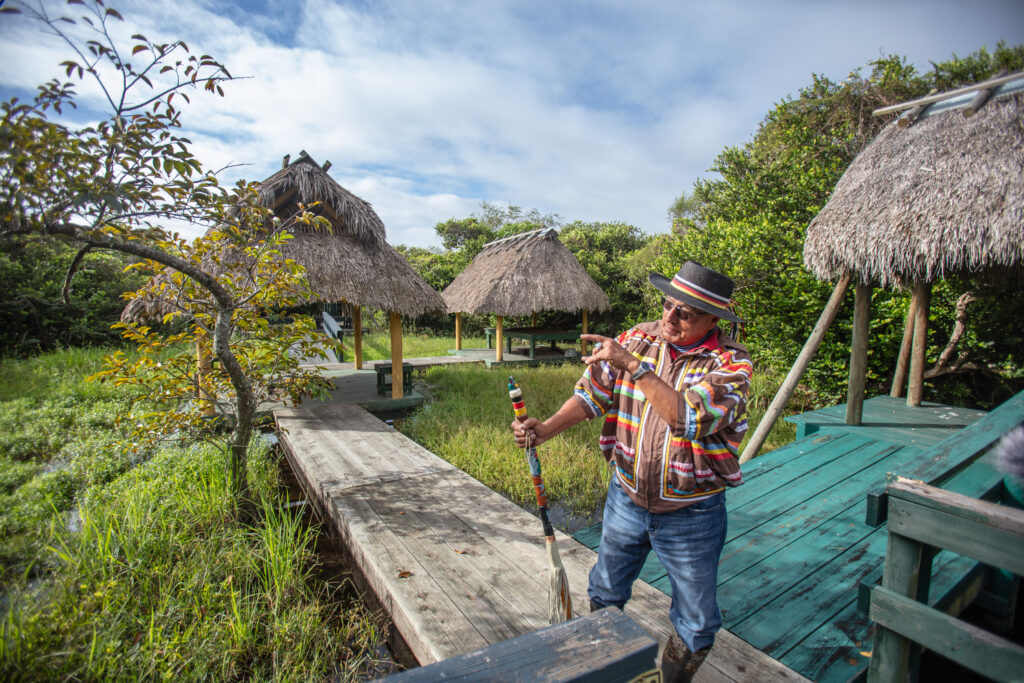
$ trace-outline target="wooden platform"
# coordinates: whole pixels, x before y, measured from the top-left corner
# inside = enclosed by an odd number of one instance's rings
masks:
[[[425,665],[488,646],[546,627],[548,564],[539,519],[392,429],[354,404],[337,403],[278,410],[274,413],[284,450],[311,503],[340,535],[364,576],[417,660]],[[697,681],[797,681],[803,678],[723,630]],[[668,595],[639,581],[625,614],[662,644],[670,632]],[[558,532],[558,544],[577,612],[587,611],[586,579],[596,557],[593,551]]]
[[[886,528],[865,524],[866,495],[885,485],[887,474],[913,471],[931,458],[926,450],[986,414],[982,412],[931,404],[919,409],[907,409],[903,400],[880,396],[864,403],[864,425],[853,427],[842,424],[845,408],[840,406],[798,416],[792,420],[804,426],[805,435],[786,446],[760,456],[744,466],[745,485],[728,491],[728,534],[719,569],[719,600],[725,627],[740,638],[808,678],[818,681],[846,681],[866,670],[872,645],[869,619],[858,607],[859,584],[878,580],[885,553]],[[994,490],[1002,478],[985,456],[953,474],[942,486],[966,492]],[[945,552],[935,558],[932,598],[952,592],[974,563]],[[640,577],[663,591],[672,591],[660,563],[651,555]],[[573,535],[589,547],[597,548],[600,538],[600,524]]]

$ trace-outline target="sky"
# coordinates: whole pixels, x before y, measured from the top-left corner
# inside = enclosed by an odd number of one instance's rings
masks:
[[[386,226],[389,244],[440,247],[435,224],[480,212],[481,202],[557,214],[564,221],[622,221],[651,234],[670,230],[668,207],[699,178],[714,178],[711,168],[722,149],[748,142],[771,107],[809,85],[814,73],[842,82],[850,72],[882,56],[898,53],[923,72],[936,62],[1005,42],[1024,45],[1024,0],[702,0],[698,2],[648,0],[108,0],[126,19],[122,31],[164,41],[184,40],[195,54],[211,54],[241,79],[225,84],[225,98],[195,94],[182,119],[194,153],[208,168],[227,168],[223,180],[262,180],[280,168],[283,155],[307,151],[317,162],[331,161],[330,176],[371,204]],[[31,96],[37,85],[64,73],[59,63],[70,56],[65,47],[24,16],[0,14],[0,98]],[[96,92],[82,87],[80,118],[100,110]],[[77,8],[46,0],[43,5],[55,14],[80,15]]]

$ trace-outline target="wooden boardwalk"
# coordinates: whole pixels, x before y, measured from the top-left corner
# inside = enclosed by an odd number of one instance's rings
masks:
[[[347,403],[328,403],[274,411],[282,446],[310,501],[344,541],[356,564],[419,664],[429,664],[546,627],[548,564],[539,519],[395,431],[358,406]],[[728,632],[723,630],[697,681],[797,681],[805,679]],[[668,595],[639,581],[625,613],[662,644],[670,632]],[[596,557],[594,551],[558,532],[558,543],[577,612],[587,610],[586,579]]]
[[[728,534],[719,569],[719,600],[725,626],[735,635],[808,678],[818,681],[846,681],[866,670],[872,645],[870,623],[859,602],[861,583],[878,583],[885,554],[886,528],[865,523],[868,496],[884,487],[888,473],[909,474],[925,471],[948,455],[940,446],[986,413],[934,404],[907,409],[904,399],[872,398],[864,403],[864,425],[842,425],[845,408],[840,406],[797,416],[803,436],[789,445],[764,454],[744,466],[745,485],[728,491]],[[944,552],[936,557],[931,594],[934,603],[978,588],[964,588],[975,563]],[[945,464],[949,475],[941,486],[971,495],[994,490],[1002,481],[986,455],[958,470]],[[670,593],[664,570],[652,553],[640,576],[655,587]],[[600,525],[575,533],[576,538],[591,548],[599,546]]]

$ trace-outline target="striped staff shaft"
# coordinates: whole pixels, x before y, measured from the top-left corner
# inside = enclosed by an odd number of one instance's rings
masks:
[[[542,476],[541,467],[535,447],[530,446],[525,449],[528,464],[533,481],[536,499],[541,511],[542,519],[546,525],[545,530],[547,534],[547,496]],[[511,375],[508,382],[509,393],[516,419],[520,422],[525,421],[528,416],[521,389]]]

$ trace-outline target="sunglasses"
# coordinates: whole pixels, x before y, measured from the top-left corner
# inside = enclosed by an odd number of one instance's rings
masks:
[[[662,304],[664,310],[672,312],[682,322],[688,322],[710,314],[702,311],[698,311],[679,305],[673,304],[664,298]]]

